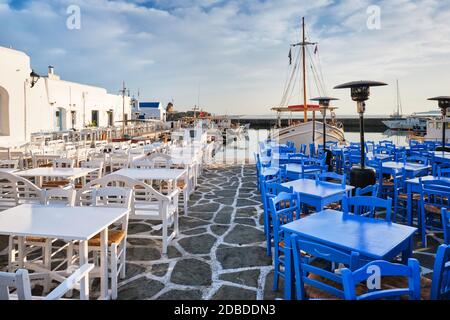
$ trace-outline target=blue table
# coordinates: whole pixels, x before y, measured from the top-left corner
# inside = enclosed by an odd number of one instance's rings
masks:
[[[300,219],[296,220],[281,227],[284,232],[285,239],[289,239],[292,234],[294,234],[305,240],[311,240],[344,251],[348,253],[352,251],[359,252],[361,259],[374,260],[391,260],[401,253],[403,262],[406,263],[408,258],[411,257],[413,245],[413,236],[417,230],[416,228],[393,223],[382,220],[352,215],[346,215],[341,212],[333,210],[325,210]],[[288,300],[292,298],[293,294],[293,289],[292,285],[294,278],[293,265],[293,261],[290,242],[285,242],[285,269],[285,299]]]
[[[420,193],[420,191],[421,187],[419,183],[419,178],[413,178],[415,179],[410,179],[405,181],[407,194],[407,217],[408,223],[411,227],[413,223],[412,202],[413,204],[413,193]],[[440,177],[430,176],[423,176],[425,177],[421,177],[422,181],[436,180],[440,180],[448,182],[450,182],[450,178],[444,177],[438,178]],[[421,204],[419,199],[419,209],[421,208]]]
[[[450,162],[450,152],[438,151],[430,151],[430,154],[433,156],[434,160],[435,161],[441,163]]]
[[[421,164],[415,163],[408,163],[407,161],[406,166],[403,162],[399,162],[389,161],[387,162],[383,162],[382,166],[383,170],[383,173],[390,174],[392,169],[400,169],[405,168],[407,177],[411,179],[420,175],[421,174],[428,174],[428,173],[432,166],[428,165]]]
[[[294,192],[300,194],[301,202],[315,207],[317,212],[323,210],[326,205],[336,202],[341,201],[345,194],[350,194],[350,191],[355,188],[352,186],[345,186],[345,189],[339,184],[329,182],[312,180],[310,179],[300,179],[284,183],[281,185],[288,188],[293,188]]]

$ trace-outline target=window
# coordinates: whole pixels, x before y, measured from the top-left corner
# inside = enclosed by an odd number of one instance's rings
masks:
[[[114,122],[113,111],[109,111],[107,112],[108,116],[108,126],[112,126],[114,125],[113,120]]]
[[[98,110],[92,110],[91,125],[97,127],[98,127],[99,123],[99,114]]]
[[[9,96],[7,91],[2,87],[0,87],[0,135],[4,135],[6,136],[10,135],[9,118]]]
[[[71,124],[72,128],[75,128],[76,126],[76,111],[71,111]]]

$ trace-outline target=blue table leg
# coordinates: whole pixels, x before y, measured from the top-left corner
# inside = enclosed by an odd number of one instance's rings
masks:
[[[407,246],[402,252],[402,262],[403,264],[407,264],[408,263],[408,259],[412,256],[413,240],[413,234],[407,241]]]
[[[408,183],[407,186],[407,220],[409,225],[412,226],[413,222],[412,204],[413,200],[412,195],[412,187],[410,183]]]
[[[293,287],[292,285],[295,277],[294,276],[293,260],[292,253],[291,245],[290,241],[285,241],[285,275],[284,284],[285,288],[284,295],[285,300],[292,300],[293,296]],[[284,239],[290,239],[290,233],[285,231],[284,232]]]

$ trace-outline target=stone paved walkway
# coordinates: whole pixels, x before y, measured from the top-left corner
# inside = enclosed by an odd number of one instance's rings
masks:
[[[262,214],[263,210],[256,187],[254,165],[244,166],[211,167],[205,170],[199,181],[199,187],[191,197],[189,205],[189,215],[180,217],[180,235],[172,242],[167,255],[161,255],[161,242],[156,240],[129,239],[127,249],[127,277],[119,283],[119,299],[158,299],[177,300],[200,299],[218,299],[222,300],[233,299],[274,299],[282,296],[281,292],[272,292],[273,270],[271,259],[266,256],[263,228]],[[413,256],[419,259],[424,271],[429,278],[434,261],[434,256],[438,243],[430,238],[430,247]],[[130,221],[129,233],[155,234],[159,232],[152,229],[153,224],[147,221]],[[7,237],[0,237],[0,267],[5,266],[7,262]],[[284,288],[282,279],[279,288]]]

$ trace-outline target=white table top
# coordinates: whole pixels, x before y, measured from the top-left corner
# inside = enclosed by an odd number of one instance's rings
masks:
[[[8,173],[13,173],[18,171],[18,169],[6,168],[0,168],[0,174],[1,172]]]
[[[73,207],[47,206],[31,204],[25,204],[4,211],[0,213],[0,234],[5,235],[28,236],[37,237],[54,238],[68,240],[88,240],[127,214],[129,210],[124,208],[98,207]]]
[[[187,174],[187,169],[160,169],[156,168],[154,169],[122,169],[115,172],[114,174],[117,174],[138,180],[176,180],[180,179],[183,175]]]
[[[36,168],[17,172],[16,174],[23,177],[53,177],[72,178],[74,179],[85,176],[90,173],[99,170],[94,168],[61,168],[45,167],[40,168]]]

